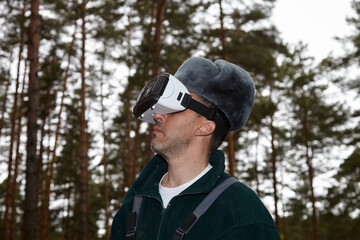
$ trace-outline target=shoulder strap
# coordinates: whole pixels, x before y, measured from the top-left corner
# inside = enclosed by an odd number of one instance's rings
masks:
[[[136,229],[138,216],[142,201],[142,196],[140,195],[135,195],[134,197],[133,208],[131,213],[129,213],[128,218],[128,222],[129,226],[128,227],[128,231],[126,234],[126,240],[136,240]]]
[[[231,185],[237,181],[235,178],[231,177],[229,178],[228,178],[222,182],[212,190],[193,212],[189,214],[182,225],[178,228],[177,228],[175,233],[173,236],[172,240],[181,240],[184,236],[192,227],[196,222],[207,210],[219,196],[219,195]]]

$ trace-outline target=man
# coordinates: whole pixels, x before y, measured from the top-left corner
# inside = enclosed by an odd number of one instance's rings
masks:
[[[266,239],[280,239],[270,214],[253,191],[238,181],[228,184],[225,188],[223,184],[232,178],[225,172],[224,153],[217,149],[229,131],[240,129],[245,123],[253,106],[255,91],[253,81],[245,70],[224,60],[211,61],[204,58],[190,58],[181,65],[174,76],[167,74],[158,77],[144,87],[134,108],[134,115],[142,120],[155,123],[152,135],[151,147],[156,154],[146,165],[127,193],[120,209],[114,217],[110,240],[137,239],[158,239],[162,240],[175,239],[209,240],[214,239],[245,239],[249,240]],[[211,195],[212,202],[202,200]]]

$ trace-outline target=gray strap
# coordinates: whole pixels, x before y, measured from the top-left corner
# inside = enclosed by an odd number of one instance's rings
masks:
[[[140,195],[135,195],[134,198],[133,207],[132,211],[137,213],[138,216],[138,214],[141,206],[142,200],[142,196]]]
[[[212,190],[208,196],[202,201],[194,211],[193,213],[196,217],[197,219],[206,212],[208,208],[209,208],[222,192],[228,188],[228,187],[239,180],[234,179],[236,178],[231,177],[229,178],[228,178],[222,182]]]
[[[136,233],[137,223],[139,212],[141,206],[142,200],[142,196],[140,195],[136,195],[134,196],[133,207],[132,211],[128,216],[128,226],[129,224],[128,230],[126,234],[126,240],[135,240],[136,238]]]
[[[235,178],[231,177],[229,178],[228,178],[222,182],[212,190],[198,206],[193,212],[188,215],[183,224],[183,225],[176,229],[172,239],[175,240],[182,240],[185,234],[194,226],[197,221],[207,210],[219,196],[219,195],[231,185],[236,182],[239,182]]]

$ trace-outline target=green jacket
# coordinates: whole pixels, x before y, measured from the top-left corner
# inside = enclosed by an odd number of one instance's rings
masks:
[[[115,216],[112,225],[110,240],[124,240],[128,227],[128,215],[132,210],[133,200],[134,194],[139,194],[143,196],[143,199],[139,214],[136,235],[136,240],[171,240],[173,235],[178,227],[182,225],[188,214],[192,212],[213,188],[225,179],[231,177],[225,172],[224,155],[222,151],[217,150],[210,156],[210,164],[214,167],[201,178],[177,196],[172,199],[166,209],[163,208],[158,186],[160,179],[167,171],[167,163],[161,156],[157,155],[150,160],[127,193],[120,209]],[[204,214],[199,219],[196,223],[185,236],[183,240],[197,240],[234,239],[253,240],[272,239],[280,240],[279,236],[271,216],[263,204],[254,192],[242,183],[238,182],[233,184],[223,192]]]

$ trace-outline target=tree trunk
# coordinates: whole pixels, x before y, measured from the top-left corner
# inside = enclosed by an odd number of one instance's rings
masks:
[[[61,120],[61,116],[63,111],[64,103],[67,87],[67,83],[71,61],[74,43],[76,39],[75,35],[76,33],[77,25],[75,20],[74,32],[72,36],[72,40],[68,49],[67,66],[65,72],[64,79],[63,77],[62,93],[59,111],[57,117],[57,122],[55,132],[55,137],[53,149],[51,153],[51,156],[45,176],[45,186],[43,196],[41,212],[41,224],[40,239],[44,240],[48,240],[48,221],[49,207],[51,187],[51,182],[53,178],[54,165],[56,160],[56,152],[58,143],[58,139],[60,134]]]
[[[105,221],[104,225],[105,229],[105,239],[109,239],[109,207],[108,185],[107,170],[108,158],[106,144],[107,146],[107,143],[105,125],[105,113],[104,98],[103,89],[104,85],[103,81],[103,75],[101,75],[100,79],[101,82],[100,87],[100,100],[101,112],[102,126],[103,148],[103,168],[104,174],[103,172],[104,190],[104,199]],[[102,59],[101,70],[101,74],[105,71],[104,69],[106,52],[107,48],[105,42],[104,56]]]
[[[46,179],[46,176],[44,176],[43,169],[43,157],[45,149],[44,143],[46,134],[45,127],[46,129],[47,121],[50,109],[50,103],[51,102],[47,101],[44,106],[42,120],[41,118],[42,124],[40,132],[40,140],[39,145],[40,143],[38,162],[38,173],[39,171],[38,178],[38,182],[39,184],[38,191],[37,195],[40,202],[43,202],[44,194],[44,183]],[[47,238],[43,238],[42,233],[43,229],[42,224],[40,224],[40,235],[42,240],[47,240]],[[46,95],[48,97],[50,94],[50,87],[48,87]],[[44,220],[40,217],[42,217],[41,212],[39,213],[40,219],[41,223]]]
[[[283,209],[282,225],[282,232],[283,238],[281,239],[285,240],[288,240],[287,227],[287,220],[285,210],[285,203],[286,202],[282,201]]]
[[[131,122],[132,118],[131,111],[131,103],[130,105],[131,99],[131,89],[128,89],[128,92],[126,96],[126,103],[124,104],[126,108],[126,112],[127,116],[126,121],[126,140],[125,159],[125,186],[129,188],[134,180],[135,180],[135,176],[133,175],[134,161],[133,163],[132,152],[132,140],[130,135],[131,131]]]
[[[161,48],[161,37],[162,25],[164,17],[164,13],[166,0],[157,0],[156,5],[156,15],[155,30],[154,41],[153,39],[154,46],[152,54],[153,63],[152,68],[151,79],[155,78],[158,75],[159,71],[160,52]],[[152,139],[151,134],[153,127],[153,125],[149,124],[147,131],[148,132],[147,145],[147,159],[150,159],[153,155],[153,153],[150,147],[151,137]]]
[[[259,178],[258,161],[259,145],[260,134],[260,130],[258,128],[258,135],[256,139],[256,147],[255,160],[254,167],[255,173],[255,177],[256,187],[255,187],[257,195],[260,196],[260,188],[259,190],[260,183]]]
[[[227,146],[228,162],[229,171],[228,171],[231,176],[234,176],[235,174],[235,157],[234,140],[234,136],[233,138],[234,133],[233,132],[229,132],[226,138],[226,140],[228,144]]]
[[[10,239],[14,239],[16,220],[16,207],[17,189],[18,185],[17,182],[18,170],[20,163],[21,158],[20,151],[21,135],[22,125],[23,111],[25,92],[26,75],[27,69],[26,65],[25,63],[25,68],[23,80],[22,85],[22,90],[20,96],[20,104],[18,112],[19,112],[18,117],[17,130],[18,128],[16,144],[16,148],[15,163],[14,169],[14,173],[12,185],[13,192],[13,196],[11,206],[12,210],[11,219],[11,228],[10,233],[11,231]]]
[[[235,176],[235,161],[235,141],[233,132],[229,132],[226,138],[226,139],[228,146],[227,145],[228,165],[229,169],[228,171],[231,176]],[[222,4],[222,0],[218,0],[219,6],[219,10],[220,30],[220,38],[222,50],[221,52],[221,56],[224,60],[228,60],[228,58],[225,48],[226,50],[226,37],[224,25],[224,18]]]
[[[310,193],[310,198],[312,206],[312,224],[313,228],[314,240],[319,240],[318,231],[317,213],[315,212],[317,211],[316,206],[316,198],[314,193],[313,180],[314,178],[313,173],[313,169],[311,159],[308,154],[308,146],[306,146],[307,150],[307,154],[306,158],[307,158],[308,171],[309,175]]]
[[[272,173],[272,178],[274,194],[273,195],[274,199],[274,203],[275,211],[274,209],[275,220],[275,224],[279,232],[280,232],[280,221],[278,213],[278,198],[277,183],[277,179],[276,175],[277,169],[276,162],[277,164],[276,158],[277,154],[276,153],[275,139],[274,132],[273,119],[273,115],[270,115],[270,122],[271,142],[271,153]]]
[[[313,182],[314,176],[314,172],[312,164],[312,156],[310,156],[310,147],[308,143],[309,134],[310,132],[310,128],[307,115],[307,112],[305,112],[302,122],[303,126],[303,129],[305,137],[306,158],[306,163],[308,167],[309,186],[310,188],[310,199],[312,206],[312,218],[313,238],[315,240],[319,240],[318,231],[318,226],[317,217],[316,210],[317,212],[316,205],[316,198],[314,192]]]
[[[224,60],[228,60],[227,54],[226,51],[226,40],[225,35],[224,22],[223,20],[224,18],[222,4],[222,0],[218,0],[219,4],[220,18],[220,38],[222,46],[222,52],[221,50],[222,56],[222,57]]]
[[[88,218],[88,208],[89,210],[88,201],[88,183],[89,175],[88,171],[87,140],[87,124],[85,115],[86,109],[86,93],[85,70],[85,53],[86,29],[85,27],[86,23],[85,19],[86,11],[86,0],[83,0],[81,5],[82,19],[82,50],[81,59],[81,90],[80,94],[81,100],[81,106],[80,129],[80,203],[80,239],[86,240],[89,239]]]
[[[70,225],[70,220],[71,216],[70,212],[71,206],[71,199],[72,187],[70,183],[66,193],[66,198],[67,202],[66,207],[66,213],[65,224],[65,228],[63,234],[63,239],[66,240],[71,239],[69,235],[70,231],[69,227]]]
[[[155,31],[154,39],[153,58],[152,77],[153,78],[155,78],[158,74],[160,57],[161,43],[161,37],[162,25],[164,17],[164,13],[166,0],[157,0],[156,14]]]
[[[5,88],[4,99],[2,105],[1,113],[0,126],[0,138],[1,136],[2,131],[4,124],[5,118],[6,106],[8,98],[8,93],[11,83],[10,78],[11,80],[11,75],[10,71],[11,67],[9,67],[8,74],[8,80]],[[12,62],[12,50],[10,56],[9,61]]]
[[[26,179],[24,207],[24,218],[23,235],[24,239],[33,240],[37,238],[37,227],[38,223],[37,210],[37,202],[38,204],[37,193],[38,186],[37,177],[38,173],[37,160],[37,132],[38,128],[37,123],[38,118],[39,96],[39,82],[38,75],[39,61],[38,54],[39,56],[40,33],[40,19],[39,10],[40,0],[31,0],[31,10],[29,30],[28,58],[30,62],[28,104],[28,114],[27,137],[27,148],[26,171]]]
[[[17,71],[15,87],[14,99],[11,116],[11,121],[10,144],[9,150],[8,171],[8,177],[6,183],[5,207],[4,222],[4,240],[13,239],[14,234],[11,230],[12,221],[11,217],[12,213],[11,212],[15,210],[11,208],[11,203],[13,200],[15,192],[12,188],[13,184],[13,181],[16,181],[13,176],[13,155],[14,145],[16,136],[16,124],[18,109],[18,97],[20,72],[20,68],[22,60],[22,56],[24,43],[23,30],[20,34],[18,60],[17,67]]]

